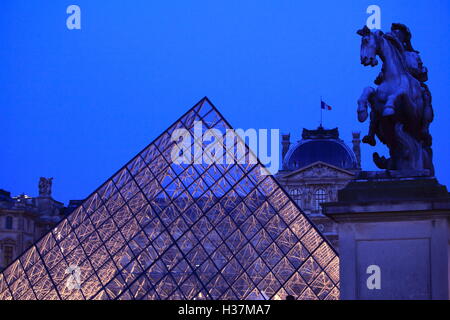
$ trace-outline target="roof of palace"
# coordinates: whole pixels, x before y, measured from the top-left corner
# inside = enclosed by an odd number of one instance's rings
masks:
[[[283,166],[284,170],[293,171],[309,165],[315,162],[320,161],[345,169],[350,170],[357,168],[357,161],[354,153],[339,137],[339,133],[338,128],[330,129],[326,129],[320,126],[315,130],[303,129],[302,135],[302,139],[290,147],[283,162]]]

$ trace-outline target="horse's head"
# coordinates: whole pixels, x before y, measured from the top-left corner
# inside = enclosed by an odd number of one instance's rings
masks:
[[[356,33],[362,37],[360,54],[361,58],[361,63],[365,66],[375,66],[379,63],[376,57],[378,53],[378,43],[377,39],[381,31],[372,32],[367,26],[365,26]]]

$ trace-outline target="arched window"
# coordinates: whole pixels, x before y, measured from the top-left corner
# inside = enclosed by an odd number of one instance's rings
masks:
[[[12,229],[13,227],[13,218],[11,216],[7,216],[6,219],[5,224],[5,228],[8,229]]]
[[[289,190],[289,193],[291,197],[297,204],[297,205],[301,207],[302,206],[301,202],[302,198],[302,193],[301,189],[298,188],[294,188]]]
[[[315,191],[315,210],[320,211],[321,211],[321,207],[320,204],[327,201],[326,189],[320,188]]]

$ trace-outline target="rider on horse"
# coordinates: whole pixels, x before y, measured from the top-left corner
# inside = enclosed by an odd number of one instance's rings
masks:
[[[425,83],[428,79],[428,71],[426,67],[424,67],[418,51],[414,50],[411,44],[411,33],[409,29],[406,25],[398,23],[393,23],[391,27],[391,32],[385,34],[384,37],[390,41],[399,51],[403,56],[407,71],[416,79],[420,82],[424,104],[423,123],[421,133],[421,139],[426,146],[431,146],[431,136],[429,133],[429,126],[433,119],[433,111],[431,101],[431,94],[428,87]],[[378,115],[372,111],[370,115],[370,119],[371,123],[369,127],[369,133],[363,138],[363,142],[367,143],[371,145],[375,145],[375,125],[378,120]],[[377,86],[384,82],[384,67],[381,71],[374,82]]]

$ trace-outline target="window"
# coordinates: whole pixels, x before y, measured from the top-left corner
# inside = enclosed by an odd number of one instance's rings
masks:
[[[299,207],[302,207],[301,201],[302,193],[301,189],[295,188],[294,189],[290,189],[289,193],[292,199],[296,202]]]
[[[31,222],[28,218],[26,221],[26,230],[27,232],[31,232],[32,228],[31,227]]]
[[[13,218],[9,216],[6,217],[5,228],[8,229],[12,229],[13,227]]]
[[[4,263],[5,265],[9,265],[13,260],[13,247],[11,246],[4,246]]]
[[[321,188],[320,188],[315,191],[315,208],[317,211],[321,211],[321,207],[320,204],[327,201],[327,198],[325,189]]]

